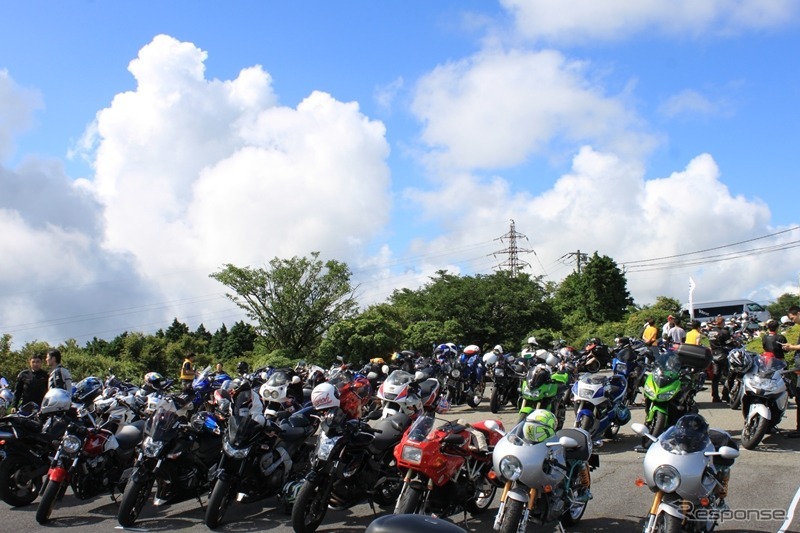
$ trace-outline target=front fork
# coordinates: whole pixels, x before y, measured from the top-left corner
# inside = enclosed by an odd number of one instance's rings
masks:
[[[659,510],[660,505],[664,495],[663,491],[658,491],[655,495],[653,501],[643,533],[657,533],[657,522]]]
[[[536,500],[537,492],[536,488],[530,488],[528,494],[528,502],[521,515],[517,530],[519,532],[524,532],[526,528],[529,516],[534,506]],[[512,486],[512,481],[506,481],[500,500],[497,514],[493,526],[493,530],[499,530],[502,524],[505,513],[505,506],[508,494]]]

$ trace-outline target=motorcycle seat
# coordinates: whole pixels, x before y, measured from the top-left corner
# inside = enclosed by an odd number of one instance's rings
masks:
[[[281,438],[287,441],[291,441],[302,440],[308,435],[308,431],[305,430],[307,429],[303,427],[281,426]]]
[[[565,450],[565,456],[568,461],[574,460],[577,461],[588,461],[591,454],[591,435],[587,432],[578,428],[565,428],[556,432],[556,436],[560,438],[563,436],[573,438],[579,445],[577,448]]]
[[[399,413],[388,418],[381,420],[377,423],[375,428],[382,432],[376,433],[369,446],[370,451],[377,455],[396,445],[405,431],[411,424],[411,419],[405,414]]]
[[[398,515],[389,514],[378,518],[372,521],[364,533],[406,533],[410,532],[421,533],[465,533],[466,530],[450,522],[429,516],[412,514]]]
[[[121,449],[128,449],[133,448],[142,440],[142,430],[136,424],[128,424],[121,428],[115,435]]]
[[[423,399],[427,399],[431,394],[439,385],[438,381],[432,378],[430,378],[425,381],[419,384],[420,396]]]

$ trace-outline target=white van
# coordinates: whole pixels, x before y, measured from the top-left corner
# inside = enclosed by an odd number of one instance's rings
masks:
[[[738,300],[734,300],[707,302],[698,302],[693,304],[694,310],[694,319],[702,323],[714,318],[719,315],[727,319],[746,312],[748,316],[755,317],[759,323],[763,323],[771,319],[770,313],[761,305],[751,300],[742,299]],[[688,304],[684,304],[681,310],[681,315],[688,319],[689,315],[689,308]]]

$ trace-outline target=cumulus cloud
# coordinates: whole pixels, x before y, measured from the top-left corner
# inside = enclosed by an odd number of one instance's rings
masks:
[[[423,125],[421,140],[433,149],[435,165],[441,168],[501,168],[520,164],[533,155],[559,153],[571,154],[582,144],[588,143],[633,157],[639,157],[653,149],[656,141],[625,102],[625,95],[607,96],[600,84],[592,82],[589,64],[569,60],[556,50],[532,51],[487,49],[461,61],[440,65],[420,80],[416,88],[412,108]]]
[[[0,161],[2,161],[13,153],[14,146],[12,141],[14,136],[30,128],[32,124],[34,111],[43,108],[43,102],[41,96],[37,91],[23,88],[16,83],[6,69],[0,69]]]
[[[594,40],[619,40],[647,31],[669,36],[682,35],[698,36],[735,34],[747,31],[784,26],[798,14],[798,4],[790,0],[758,0],[698,2],[691,0],[678,0],[667,2],[660,0],[643,0],[632,2],[625,0],[612,0],[601,2],[589,0],[578,0],[570,2],[568,6],[545,0],[501,0],[501,4],[514,15],[517,32],[525,38],[553,42],[588,42]]]

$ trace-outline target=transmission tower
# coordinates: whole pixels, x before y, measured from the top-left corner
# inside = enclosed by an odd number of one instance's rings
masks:
[[[526,261],[519,259],[518,253],[529,253],[535,251],[531,249],[519,249],[517,243],[518,239],[524,239],[528,241],[528,237],[516,231],[515,226],[515,221],[510,219],[510,231],[498,238],[494,239],[508,244],[508,248],[491,253],[496,259],[498,254],[509,256],[497,266],[498,269],[510,271],[511,277],[516,277],[519,272],[526,266],[532,266]]]

